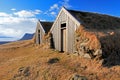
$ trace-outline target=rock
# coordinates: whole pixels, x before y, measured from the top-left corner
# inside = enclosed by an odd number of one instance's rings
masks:
[[[88,80],[85,76],[81,76],[77,74],[74,74],[76,75],[72,75],[74,76],[68,80]]]
[[[57,63],[59,60],[59,58],[51,58],[53,59],[49,59],[48,63],[51,64]]]
[[[88,54],[84,54],[84,57],[87,58],[91,59],[91,56]]]
[[[79,55],[83,57],[84,56],[84,52],[83,52],[79,50],[77,51],[79,51]]]
[[[89,77],[90,80],[99,80],[97,75],[93,73],[90,73],[88,77]]]
[[[97,49],[94,54],[95,55],[102,55],[102,50],[101,49]]]
[[[30,74],[30,67],[20,67],[18,70],[18,74],[24,75],[25,76],[29,76]]]
[[[27,67],[21,67],[19,68],[17,73],[14,75],[12,79],[9,80],[29,80],[28,77],[30,77],[30,67],[29,66]],[[32,79],[31,78],[31,80],[32,80]]]
[[[23,76],[29,76],[30,74],[30,67],[26,67],[24,70],[23,74],[25,75]]]

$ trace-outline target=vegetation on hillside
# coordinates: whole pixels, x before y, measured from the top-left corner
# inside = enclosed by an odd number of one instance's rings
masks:
[[[46,45],[36,46],[38,45],[33,44],[33,41],[29,40],[27,41],[21,41],[8,44],[0,46],[0,80],[72,80],[81,76],[85,79],[87,78],[89,80],[120,80],[120,66],[114,66],[110,68],[104,67],[102,65],[101,61],[94,60],[90,59],[86,59],[79,56],[80,57],[73,55],[64,53],[60,53],[57,51],[49,49]]]

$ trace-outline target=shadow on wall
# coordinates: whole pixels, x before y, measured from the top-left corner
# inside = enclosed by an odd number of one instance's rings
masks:
[[[53,36],[52,32],[51,34],[50,32],[50,48],[55,49],[54,41]]]
[[[108,67],[117,66],[115,65],[120,65],[120,37],[119,39],[120,33],[115,33],[117,34],[107,36],[100,38],[101,46],[103,52],[102,56],[103,60],[103,66]]]

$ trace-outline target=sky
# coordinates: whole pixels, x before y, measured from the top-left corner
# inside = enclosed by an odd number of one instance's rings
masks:
[[[111,15],[113,16],[120,17],[120,0],[0,0],[0,41],[14,41],[19,39],[26,33],[34,33],[36,29],[36,26],[38,19],[42,21],[54,21],[56,19],[57,15],[59,12],[62,6],[66,7],[67,9],[71,9],[81,11],[94,12],[98,13]]]

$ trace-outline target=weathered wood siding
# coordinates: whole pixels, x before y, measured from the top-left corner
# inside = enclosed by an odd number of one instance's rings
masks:
[[[52,27],[53,27],[52,31],[53,37],[55,48],[57,50],[61,51],[61,25],[62,23],[66,23],[66,39],[67,37],[66,42],[66,52],[73,53],[74,52],[74,48],[75,38],[74,39],[75,36],[74,35],[76,27],[76,23],[71,19],[72,18],[67,15],[69,14],[67,14],[63,11],[61,11],[57,19]]]
[[[67,29],[68,33],[68,37],[67,35],[68,39],[67,37],[68,41],[67,40],[68,44],[68,52],[74,52],[75,44],[75,29],[76,25],[74,21],[72,21],[68,16],[68,23],[67,21],[68,25],[67,24],[68,28],[67,26],[68,31]]]
[[[44,34],[45,36],[45,33],[43,29],[41,24],[40,23],[39,21],[37,24],[37,26],[35,35],[36,43],[37,44],[39,44],[39,39],[37,38],[40,38],[40,44],[43,43],[43,39],[42,41]],[[38,30],[40,30],[40,37],[38,36],[39,34]]]

